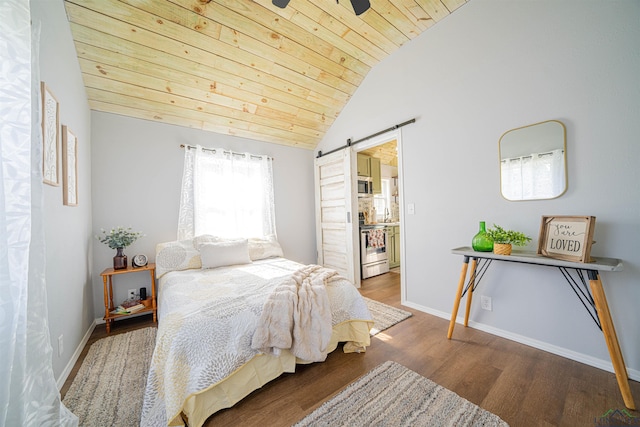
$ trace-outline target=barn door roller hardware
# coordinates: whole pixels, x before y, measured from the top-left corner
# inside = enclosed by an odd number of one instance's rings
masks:
[[[319,151],[316,158],[319,158],[325,155],[331,154],[338,151],[356,144],[391,131],[412,123],[415,123],[416,119],[414,118],[409,120],[391,127],[375,133],[355,141],[353,141],[350,139],[347,140],[347,144],[343,146],[332,150],[326,153]]]
[[[353,8],[356,15],[360,15],[361,14],[370,8],[370,4],[369,0],[350,0]],[[285,8],[288,4],[290,0],[272,0],[273,5],[281,8]],[[338,3],[338,0],[335,1]]]

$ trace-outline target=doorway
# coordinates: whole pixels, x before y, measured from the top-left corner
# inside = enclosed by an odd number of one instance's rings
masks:
[[[360,228],[355,232],[362,233],[364,216],[368,223],[375,223],[378,229],[382,227],[386,231],[385,240],[389,261],[389,268],[387,272],[369,278],[363,279],[362,264],[360,268],[361,287],[371,283],[393,277],[397,280],[399,275],[401,302],[405,300],[404,265],[404,235],[405,231],[404,220],[404,211],[402,203],[402,146],[401,129],[396,129],[353,146],[353,150],[357,155],[364,156],[379,160],[380,168],[380,188],[371,196],[354,195],[352,206],[358,207]],[[357,167],[352,174],[354,182],[358,181],[359,175]],[[363,251],[362,246],[358,250]]]

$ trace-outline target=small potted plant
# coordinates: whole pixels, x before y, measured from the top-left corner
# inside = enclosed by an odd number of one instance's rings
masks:
[[[495,254],[506,255],[510,255],[512,250],[512,245],[519,246],[523,246],[533,239],[521,232],[510,230],[506,230],[501,226],[494,224],[493,228],[489,228],[486,233],[488,237],[492,239],[494,243],[493,251]]]
[[[99,241],[108,245],[112,249],[116,249],[117,252],[113,259],[114,263],[114,270],[127,269],[127,257],[123,252],[124,248],[128,247],[139,238],[143,236],[143,234],[139,232],[134,232],[131,227],[127,228],[119,227],[115,227],[108,232],[104,229],[101,230],[102,235],[97,235],[95,236]]]

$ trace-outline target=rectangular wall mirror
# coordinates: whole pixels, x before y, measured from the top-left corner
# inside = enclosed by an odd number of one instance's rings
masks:
[[[510,130],[504,133],[499,141],[500,175],[501,193],[504,198],[511,201],[550,199],[559,197],[566,192],[567,186],[566,153],[566,129],[563,123],[555,120],[550,120]]]

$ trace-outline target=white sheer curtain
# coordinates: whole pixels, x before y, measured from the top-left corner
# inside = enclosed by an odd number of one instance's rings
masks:
[[[194,147],[185,147],[185,154],[178,231],[178,240],[183,240],[204,234],[209,234],[225,237],[259,237],[276,234],[272,159],[266,156],[259,156],[248,153],[233,153],[218,148],[214,149],[204,148],[198,145]]]
[[[42,156],[39,126],[37,55],[32,55],[32,39],[29,0],[2,0],[0,4],[0,183],[0,301],[0,426],[77,426],[77,418],[62,405],[52,370],[52,349],[49,338],[44,271],[44,237],[42,217],[43,200],[41,160]]]
[[[559,149],[544,153],[535,153],[525,156],[501,160],[501,170],[502,192],[505,198],[512,200],[523,200],[545,198],[552,198],[560,195],[565,187],[564,160],[563,150]]]

